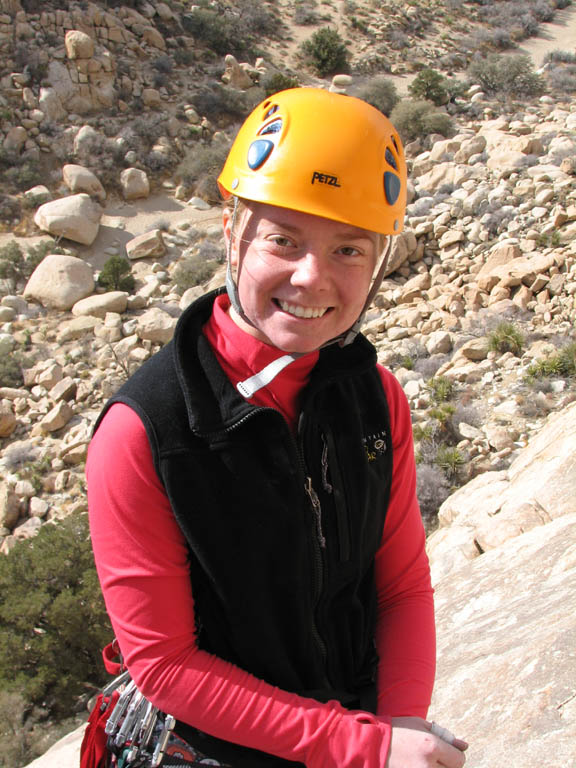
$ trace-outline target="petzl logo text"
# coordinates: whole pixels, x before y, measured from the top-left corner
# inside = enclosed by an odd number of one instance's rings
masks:
[[[342,186],[338,182],[338,177],[331,175],[322,173],[315,171],[313,174],[311,183],[314,184],[317,182],[323,184],[338,187]]]

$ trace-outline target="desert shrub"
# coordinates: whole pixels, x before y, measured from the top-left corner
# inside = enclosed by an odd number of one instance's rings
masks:
[[[174,60],[168,55],[164,54],[156,58],[152,63],[152,67],[158,72],[165,74],[169,74],[173,71],[174,65]]]
[[[417,476],[416,491],[421,513],[428,529],[433,528],[438,510],[442,504],[448,497],[450,493],[449,484],[445,475],[440,468],[434,465],[422,463],[417,466]]]
[[[316,4],[315,0],[295,0],[293,19],[294,23],[301,26],[307,26],[317,24],[319,21],[319,16],[316,10]]]
[[[557,49],[547,53],[544,58],[544,63],[555,63],[576,64],[576,54],[569,51]]]
[[[430,394],[432,401],[437,404],[444,403],[452,398],[454,390],[453,382],[449,379],[443,376],[439,376],[430,379],[426,384],[426,389]]]
[[[562,93],[576,93],[576,64],[568,64],[563,66],[555,66],[547,71],[546,76],[549,85],[552,90]]]
[[[102,287],[108,290],[121,291],[130,291],[134,289],[135,284],[135,280],[131,272],[131,266],[128,260],[118,255],[112,255],[105,263],[98,277],[98,284]]]
[[[86,685],[99,686],[105,678],[100,649],[110,638],[112,633],[103,602],[93,561],[86,515],[73,514],[60,523],[43,526],[36,537],[18,542],[0,561],[0,682],[3,690],[20,693],[29,704],[41,703],[56,718],[72,713],[79,698],[86,693]]]
[[[19,356],[15,355],[3,355],[0,359],[0,387],[9,387],[18,388],[23,385],[23,376],[22,365]]]
[[[266,96],[270,96],[278,92],[288,89],[299,87],[300,84],[297,78],[281,72],[274,72],[265,76],[261,84],[264,89]]]
[[[416,99],[424,99],[433,103],[437,106],[440,106],[447,103],[449,99],[449,92],[445,85],[446,79],[441,73],[429,68],[427,68],[420,71],[408,89],[411,95]]]
[[[571,342],[554,354],[545,359],[534,362],[528,368],[526,376],[529,382],[538,379],[554,377],[576,377],[576,342]]]
[[[31,187],[44,181],[44,177],[40,164],[35,160],[29,157],[19,155],[14,152],[9,152],[0,148],[0,177],[2,180],[3,192],[21,192]]]
[[[192,11],[181,16],[181,22],[184,30],[215,53],[221,56],[230,53],[236,56],[247,52],[249,47],[245,32],[238,18],[216,8],[195,7]]]
[[[438,133],[445,136],[449,135],[452,129],[452,121],[449,115],[435,109],[431,102],[421,101],[401,100],[394,108],[390,116],[392,122],[399,132],[404,142],[410,141],[427,136],[432,133]]]
[[[224,86],[219,84],[213,84],[209,87],[201,88],[195,92],[192,98],[192,103],[198,113],[205,116],[210,119],[218,119],[225,117],[236,119],[243,119],[251,109],[246,94],[233,88]]]
[[[228,151],[228,147],[222,143],[212,145],[200,145],[189,152],[176,169],[175,176],[177,180],[182,182],[186,187],[204,198],[214,202],[218,201],[220,197],[216,181],[225,161]]]
[[[523,334],[515,324],[509,321],[503,321],[497,325],[495,329],[489,334],[488,341],[489,349],[500,354],[510,352],[517,356],[521,354],[525,341]]]
[[[444,445],[438,449],[436,457],[436,463],[450,481],[452,479],[458,474],[459,469],[464,465],[465,459],[463,455],[456,447]]]
[[[484,91],[489,94],[499,94],[515,97],[527,97],[539,95],[544,91],[544,79],[535,72],[531,59],[526,55],[510,56],[502,56],[494,54],[484,58],[476,58],[469,67],[467,73],[470,81],[481,85]]]
[[[359,91],[358,96],[362,99],[376,108],[388,117],[400,99],[395,86],[389,79],[382,77],[377,77],[372,80]]]
[[[239,13],[239,21],[243,29],[250,37],[255,36],[273,36],[277,30],[278,21],[274,13],[271,12],[269,8],[258,0],[237,0],[236,4],[236,8]]]
[[[27,247],[25,254],[15,240],[0,248],[0,279],[8,280],[14,290],[26,283],[36,268],[48,253],[62,253],[63,249],[56,245],[51,241],[42,241],[37,246]]]
[[[336,29],[326,27],[316,31],[310,38],[301,44],[300,51],[304,59],[317,73],[321,77],[327,76],[348,71],[348,53],[345,43]]]
[[[30,752],[29,735],[23,726],[26,717],[27,707],[26,702],[22,696],[15,692],[0,691],[0,768],[7,768],[18,765],[25,765],[33,758]]]
[[[210,279],[214,274],[218,266],[218,262],[211,260],[206,260],[201,254],[197,254],[181,261],[176,267],[173,274],[173,279],[179,292],[183,293],[188,289],[202,284]]]

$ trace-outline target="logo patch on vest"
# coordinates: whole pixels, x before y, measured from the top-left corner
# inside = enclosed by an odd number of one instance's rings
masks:
[[[312,177],[312,185],[319,183],[331,186],[340,187],[340,184],[337,176],[332,175],[314,171]]]
[[[387,431],[381,431],[371,435],[367,436],[363,438],[363,443],[366,455],[369,462],[375,461],[380,456],[386,453],[387,449],[386,440]]]

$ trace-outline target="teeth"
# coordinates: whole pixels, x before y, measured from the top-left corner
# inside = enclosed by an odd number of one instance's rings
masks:
[[[295,305],[291,305],[288,303],[280,300],[279,304],[282,310],[297,317],[306,319],[323,317],[328,308],[312,307],[304,307]]]

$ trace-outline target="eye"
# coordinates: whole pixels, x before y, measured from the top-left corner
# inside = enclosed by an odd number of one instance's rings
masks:
[[[275,234],[267,236],[266,241],[269,244],[276,247],[278,249],[287,249],[294,246],[294,242],[288,237],[284,235],[280,234]]]
[[[364,255],[362,251],[356,247],[351,245],[341,246],[337,251],[344,256],[351,257],[361,257]]]

